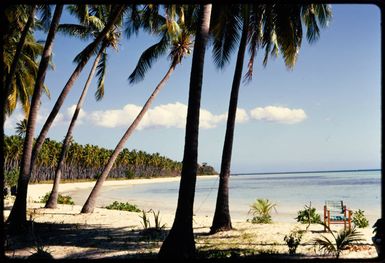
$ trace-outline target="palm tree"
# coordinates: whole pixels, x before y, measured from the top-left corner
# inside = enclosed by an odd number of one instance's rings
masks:
[[[120,33],[116,32],[117,27],[114,27],[107,35],[106,39],[102,41],[101,46],[92,66],[86,82],[78,102],[65,137],[55,173],[53,187],[45,206],[47,208],[56,208],[58,195],[59,185],[65,158],[70,142],[75,124],[85,99],[89,86],[97,68],[98,68],[97,74],[99,77],[97,91],[95,95],[98,100],[102,99],[104,92],[104,80],[106,69],[106,59],[107,61],[106,49],[110,46],[116,48]],[[90,11],[91,15],[88,14],[87,6],[82,6],[80,7],[76,6],[72,8],[74,14],[76,12],[80,22],[84,19],[81,15],[85,13],[86,18],[83,23],[86,26],[76,25],[68,25],[68,24],[61,26],[68,32],[79,32],[79,28],[84,32],[90,31],[95,36],[103,29],[108,19],[111,6],[105,6],[91,7]],[[78,11],[83,7],[87,10]]]
[[[16,124],[16,129],[15,127],[16,133],[17,134],[22,137],[25,137],[27,128],[27,124],[28,120],[26,119],[24,119],[22,120]]]
[[[16,80],[15,76],[18,69],[23,72],[20,68],[25,63],[19,63],[22,57],[22,51],[28,35],[31,37],[30,32],[30,28],[34,22],[34,18],[36,7],[34,5],[29,8],[23,8],[23,6],[10,8],[11,9],[17,9],[8,11],[16,13],[13,17],[16,21],[20,19],[24,14],[29,12],[28,18],[22,30],[20,37],[17,41],[16,49],[9,67],[9,73],[5,75],[5,91],[7,95],[6,98],[11,94],[12,84],[16,85]],[[0,104],[5,107],[8,108],[8,112],[11,112],[16,106],[16,99],[17,97],[15,92],[13,92],[15,95],[11,97],[12,99],[8,99],[8,103]],[[12,24],[14,25],[16,24],[16,28],[13,28],[13,34],[9,35],[7,39],[10,42],[15,40],[16,38],[11,35],[19,34],[18,22],[12,21],[13,23],[8,23],[8,27],[12,28]],[[23,60],[29,63],[30,67],[28,68],[36,71],[37,67],[33,60],[27,60],[29,61]],[[22,96],[24,109],[29,108],[29,100],[25,98],[29,96]],[[24,95],[26,94],[25,85],[20,85],[22,82],[19,74],[19,86],[24,87],[22,90]],[[32,82],[30,77],[32,75],[30,74],[25,75],[25,77]],[[9,49],[10,43],[6,43],[8,44],[8,50],[14,50]],[[14,91],[18,91],[16,87],[14,87]],[[32,74],[33,77],[36,74]],[[34,83],[28,83],[30,85]],[[31,63],[33,64],[31,68]],[[24,67],[24,72],[26,70]]]
[[[103,184],[111,170],[114,163],[119,154],[122,150],[124,145],[141,121],[150,107],[157,95],[165,85],[178,64],[182,61],[183,57],[190,53],[190,47],[191,43],[190,38],[190,34],[186,27],[179,32],[175,32],[172,27],[171,29],[168,25],[176,21],[168,21],[173,18],[172,17],[164,20],[165,27],[161,26],[163,35],[160,41],[143,52],[134,71],[129,78],[130,82],[133,83],[144,78],[145,73],[151,66],[153,61],[162,54],[166,52],[168,47],[171,46],[171,50],[169,56],[171,60],[171,64],[165,75],[156,87],[133,122],[127,130],[117,145],[102,173],[95,185],[81,211],[83,213],[92,213],[94,209],[96,200]],[[175,33],[177,33],[177,37],[173,37]]]
[[[257,199],[250,207],[249,213],[253,215],[252,223],[271,223],[272,221],[271,216],[271,212],[273,209],[276,210],[276,205],[275,203],[271,203],[268,199]]]
[[[36,126],[37,116],[40,104],[40,100],[46,73],[51,55],[55,36],[62,12],[63,5],[56,5],[55,11],[52,20],[45,44],[38,71],[33,94],[31,102],[31,106],[28,118],[27,128],[24,142],[22,159],[20,167],[20,174],[18,182],[18,191],[14,205],[8,218],[8,222],[10,223],[13,230],[21,230],[21,228],[26,222],[26,211],[27,191],[32,153],[33,140],[35,127]]]
[[[328,5],[322,4],[318,5],[314,4],[304,5],[269,4],[271,5],[259,5],[243,6],[243,11],[241,15],[242,25],[242,35],[237,58],[230,98],[225,138],[222,155],[221,167],[219,184],[216,207],[213,222],[209,233],[215,233],[222,230],[228,230],[232,228],[229,210],[229,197],[228,192],[231,162],[232,149],[235,126],[235,122],[239,90],[243,67],[243,60],[246,47],[249,42],[250,48],[250,57],[246,78],[250,80],[252,76],[253,65],[255,56],[258,48],[265,48],[265,55],[263,63],[266,66],[269,54],[276,55],[281,51],[287,67],[290,69],[294,67],[301,44],[302,38],[302,32],[301,17],[307,29],[307,39],[311,43],[318,39],[319,35],[318,21],[321,26],[325,26],[330,19],[331,15],[331,11]],[[220,31],[216,40],[220,43],[214,46],[215,61],[221,66],[230,58],[229,54],[232,50],[234,38],[224,38]],[[234,25],[229,24],[230,32],[235,32]],[[248,36],[247,42],[246,35]]]
[[[363,235],[356,230],[356,228],[346,230],[344,229],[339,232],[335,235],[328,226],[324,225],[329,231],[332,235],[333,240],[323,235],[320,237],[313,240],[319,247],[321,251],[324,251],[325,253],[334,255],[338,260],[342,251],[350,246],[356,242],[364,241]]]
[[[186,124],[186,129],[183,162],[178,200],[175,217],[171,230],[162,245],[159,252],[159,257],[162,259],[176,258],[181,259],[190,259],[195,257],[196,250],[193,232],[193,207],[195,190],[197,167],[198,142],[199,124],[199,117],[204,61],[205,50],[209,35],[209,29],[211,13],[211,4],[208,4],[199,6],[199,12],[192,62],[192,67],[190,77],[190,82],[188,108]]]
[[[42,128],[34,146],[32,156],[30,167],[29,176],[35,168],[35,162],[39,152],[43,144],[47,134],[50,128],[60,109],[64,102],[67,95],[78,78],[81,72],[94,52],[95,52],[100,44],[106,36],[121,18],[121,16],[127,5],[113,5],[111,11],[108,22],[103,29],[97,36],[94,41],[85,48],[78,57],[79,60],[77,66],[73,72],[70,77],[59,96],[52,110]]]

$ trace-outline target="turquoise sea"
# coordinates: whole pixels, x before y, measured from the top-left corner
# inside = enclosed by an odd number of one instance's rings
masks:
[[[232,219],[245,220],[252,217],[248,213],[250,204],[258,198],[266,198],[277,205],[277,212],[272,214],[273,220],[280,221],[287,221],[296,217],[297,211],[303,209],[305,205],[311,203],[322,217],[325,200],[343,200],[349,209],[354,210],[362,209],[372,225],[381,214],[381,170],[376,170],[366,171],[322,172],[300,173],[254,174],[232,175],[230,179],[230,208]],[[99,200],[99,206],[107,205],[114,201],[129,202],[137,205],[143,209],[152,209],[170,213],[175,212],[179,188],[179,181],[175,182],[153,183],[121,187],[115,186],[104,187]],[[218,176],[206,176],[197,178],[194,212],[196,215],[212,217],[215,207],[218,182]]]

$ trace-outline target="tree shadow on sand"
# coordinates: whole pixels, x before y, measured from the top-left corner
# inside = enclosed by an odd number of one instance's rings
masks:
[[[70,224],[50,223],[35,223],[29,224],[28,233],[13,235],[11,237],[6,225],[6,244],[5,248],[7,252],[22,249],[29,249],[35,247],[37,243],[43,247],[60,246],[64,247],[71,246],[82,248],[86,248],[86,251],[66,255],[66,258],[77,258],[102,257],[112,252],[119,254],[130,255],[134,255],[138,251],[143,251],[139,257],[156,257],[156,254],[147,251],[153,248],[159,247],[160,242],[167,236],[168,230],[158,229],[154,230],[148,229],[144,230],[138,229],[134,229],[134,226],[130,226],[118,228],[103,227],[103,225]]]

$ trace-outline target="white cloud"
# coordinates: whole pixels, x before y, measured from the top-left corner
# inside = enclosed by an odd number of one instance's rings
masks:
[[[302,109],[292,109],[284,107],[270,106],[266,106],[268,107],[259,107],[255,108],[250,111],[250,115],[253,119],[288,124],[293,124],[298,123],[304,121],[307,117],[305,111]]]
[[[67,111],[65,116],[62,116],[62,121],[64,121],[68,122],[68,126],[70,121],[71,121],[76,108],[76,104],[75,104],[68,108],[67,107]],[[83,120],[86,116],[86,112],[82,109],[80,109],[76,122],[78,124],[82,124],[83,122]],[[59,117],[58,115],[57,117]]]
[[[132,104],[126,104],[122,109],[117,109],[93,111],[87,112],[81,109],[78,117],[77,124],[85,124],[109,128],[124,127],[128,128],[139,113],[142,107]],[[151,128],[176,128],[185,129],[187,110],[187,105],[176,101],[175,103],[163,104],[150,109],[148,111],[138,126],[139,130]],[[236,123],[245,123],[252,119],[270,121],[291,124],[297,123],[306,119],[306,113],[301,109],[291,109],[282,107],[268,106],[263,108],[258,107],[249,111],[239,108],[237,110]],[[201,109],[200,116],[200,128],[205,129],[211,129],[227,122],[227,112],[220,114],[215,114],[206,109]],[[53,126],[61,125],[68,126],[72,118],[76,105],[72,105],[56,116]],[[16,123],[24,118],[23,114],[19,108],[11,117],[7,118],[5,125],[6,129],[14,129]],[[40,109],[38,117],[38,124],[43,124],[50,112],[46,109]]]
[[[238,108],[237,110],[236,117],[236,123],[244,123],[248,121],[249,120],[249,116],[246,110]]]
[[[185,128],[186,117],[187,113],[187,105],[178,102],[167,104],[157,106],[149,110],[148,111],[140,123],[137,129],[142,129],[158,127],[172,128]],[[98,126],[113,128],[123,126],[128,127],[143,107],[131,104],[127,104],[123,109],[118,109],[102,111],[95,111],[88,114],[89,121]],[[221,123],[225,123],[227,119],[227,113],[216,115],[205,109],[201,109],[200,116],[200,128],[207,129],[214,128]],[[243,123],[247,121],[249,117],[248,116],[246,110],[238,109],[236,122]]]
[[[16,122],[17,123],[24,119],[24,115],[21,110],[17,108],[11,116],[7,116],[4,125],[4,129],[10,130],[14,130],[16,126]]]

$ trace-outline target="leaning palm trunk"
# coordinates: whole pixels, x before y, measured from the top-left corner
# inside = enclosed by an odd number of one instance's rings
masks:
[[[66,97],[69,92],[93,53],[96,48],[115,24],[120,15],[123,11],[126,5],[122,5],[117,8],[115,13],[111,14],[111,18],[102,31],[96,38],[92,44],[84,55],[84,59],[80,61],[70,77],[58,98],[39,135],[34,146],[33,151],[29,174],[32,174],[32,171],[35,169],[37,156],[45,140],[47,134],[52,124],[65,100]]]
[[[200,5],[200,12],[194,47],[190,77],[189,97],[186,124],[186,132],[185,139],[183,163],[180,184],[178,202],[175,217],[171,230],[163,243],[159,252],[159,258],[164,259],[176,258],[179,259],[190,259],[195,257],[196,250],[193,232],[193,207],[196,181],[198,149],[199,119],[203,73],[205,51],[208,38],[211,12],[211,4]]]
[[[7,221],[10,222],[12,230],[21,230],[22,226],[26,223],[26,207],[28,183],[30,178],[29,174],[32,155],[33,138],[40,104],[40,100],[42,93],[45,77],[52,51],[54,39],[56,34],[63,8],[63,5],[57,5],[54,14],[44,48],[38,71],[33,94],[31,101],[31,105],[28,120],[26,135],[24,141],[23,151],[20,169],[20,175],[18,181],[18,190],[15,202]]]
[[[151,105],[153,101],[157,95],[164,86],[174,70],[177,64],[173,63],[170,67],[164,78],[160,82],[146,102],[141,111],[127,130],[117,145],[102,173],[98,179],[86,202],[82,208],[81,213],[92,213],[94,209],[96,200],[98,196],[103,184],[112,168],[113,165],[120,152],[121,152],[125,143],[131,135],[138,125]]]
[[[221,231],[227,231],[232,229],[229,207],[229,182],[231,161],[233,141],[234,135],[236,114],[240,83],[242,76],[243,64],[247,41],[248,25],[247,21],[244,21],[241,39],[237,57],[236,66],[233,79],[231,94],[229,105],[225,138],[222,155],[220,177],[215,211],[212,225],[210,231],[211,234]]]
[[[55,172],[55,176],[52,190],[45,206],[45,208],[56,208],[57,206],[58,193],[61,176],[64,164],[65,155],[66,155],[69,144],[72,137],[72,133],[80,111],[83,105],[89,87],[92,79],[95,73],[96,69],[105,47],[105,43],[100,50],[99,53],[95,59],[81,95],[78,102],[70,124],[66,135],[63,143],[57,167]]]

